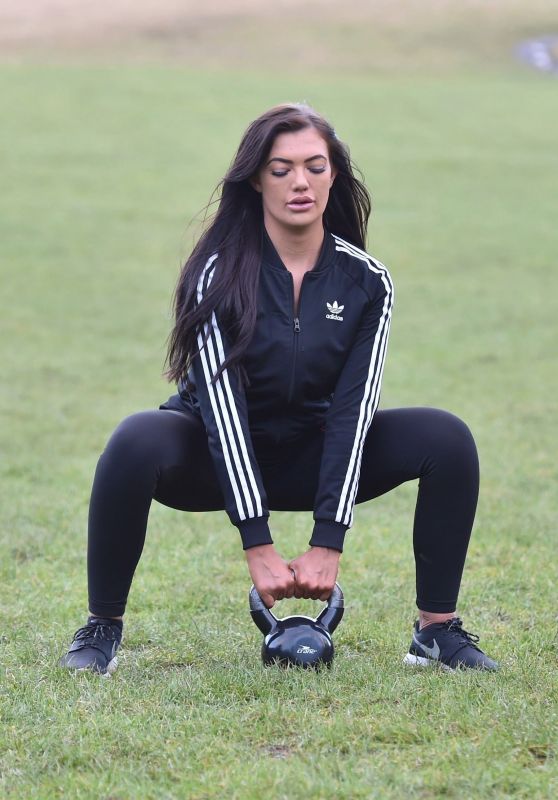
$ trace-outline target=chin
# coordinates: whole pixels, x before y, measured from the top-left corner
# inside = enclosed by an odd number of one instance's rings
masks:
[[[288,227],[298,229],[308,227],[316,224],[322,219],[323,215],[321,214],[314,214],[306,216],[302,214],[295,217],[290,217],[282,223]]]

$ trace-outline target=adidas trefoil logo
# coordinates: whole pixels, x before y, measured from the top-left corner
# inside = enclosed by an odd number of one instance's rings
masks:
[[[338,305],[337,299],[332,304],[326,303],[327,308],[330,313],[326,314],[326,318],[335,320],[339,321],[343,321],[343,317],[340,316],[344,309],[344,305]]]

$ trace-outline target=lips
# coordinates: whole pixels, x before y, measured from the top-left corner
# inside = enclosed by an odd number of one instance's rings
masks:
[[[309,196],[298,196],[287,202],[287,207],[296,212],[300,212],[305,211],[309,209],[313,206],[315,201]]]

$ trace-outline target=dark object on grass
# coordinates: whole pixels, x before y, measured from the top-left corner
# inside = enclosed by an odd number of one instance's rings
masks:
[[[342,618],[344,611],[344,596],[340,586],[336,583],[326,606],[316,619],[305,616],[291,616],[280,620],[266,607],[255,587],[251,587],[249,595],[251,615],[255,623],[264,635],[261,654],[265,666],[277,664],[283,667],[298,666],[305,668],[318,668],[324,665],[330,666],[334,655],[332,634]]]

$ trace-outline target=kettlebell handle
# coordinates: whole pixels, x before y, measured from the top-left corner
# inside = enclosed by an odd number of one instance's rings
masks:
[[[344,596],[341,588],[339,584],[335,583],[332,593],[325,608],[321,612],[315,620],[322,625],[331,633],[335,630],[342,618],[344,611]],[[255,623],[262,633],[266,635],[276,626],[278,621],[272,611],[266,607],[254,585],[252,585],[249,594],[249,602],[251,615]]]
[[[332,634],[342,619],[344,612],[344,595],[340,586],[336,581],[331,595],[327,602],[327,605],[318,616],[316,621],[321,624]]]
[[[270,610],[265,605],[254,585],[252,585],[249,594],[249,598],[250,612],[253,620],[265,637],[277,624],[277,619]]]

